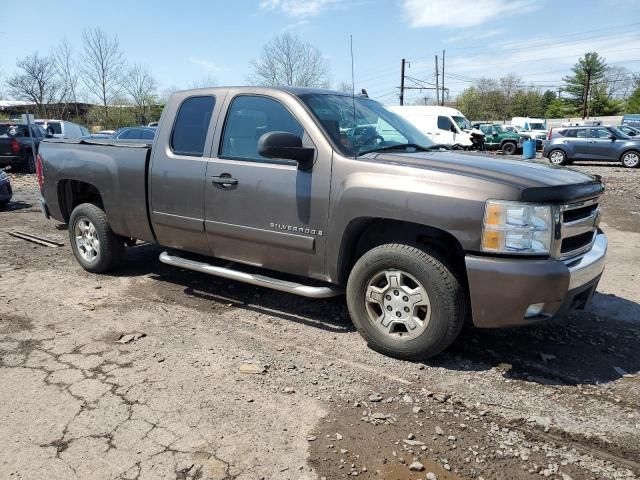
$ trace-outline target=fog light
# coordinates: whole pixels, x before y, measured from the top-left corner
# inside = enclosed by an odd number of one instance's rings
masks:
[[[542,313],[545,304],[543,303],[539,303],[535,304],[531,304],[527,309],[525,314],[525,318],[530,318],[538,316]]]

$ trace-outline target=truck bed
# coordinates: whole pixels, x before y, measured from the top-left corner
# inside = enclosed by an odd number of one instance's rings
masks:
[[[100,195],[112,229],[116,234],[148,241],[155,241],[148,215],[148,188],[147,175],[150,158],[151,144],[138,141],[103,139],[49,139],[42,142],[40,149],[46,181],[46,185],[59,185],[57,193],[45,189],[44,194],[51,216],[62,221],[67,221],[70,213],[64,203],[64,186],[70,182],[80,182],[92,185]]]

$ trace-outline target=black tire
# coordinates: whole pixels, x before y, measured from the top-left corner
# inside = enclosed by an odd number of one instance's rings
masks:
[[[506,155],[513,155],[515,154],[517,149],[517,145],[515,143],[511,142],[505,142],[504,144],[503,142],[501,149],[503,154]]]
[[[123,238],[117,235],[110,229],[105,212],[100,207],[86,202],[75,207],[70,217],[68,230],[71,247],[78,263],[86,270],[93,273],[100,273],[115,269],[121,263],[124,253],[124,242]],[[99,248],[94,258],[90,260],[86,259],[81,252],[76,240],[76,226],[81,222],[89,221],[94,227],[96,236],[99,242]]]
[[[550,151],[548,156],[549,162],[555,165],[567,165],[569,162],[566,154],[563,150],[559,149],[555,149]]]
[[[24,158],[17,168],[17,170],[23,173],[36,173],[36,164],[35,157],[30,149],[25,154]]]
[[[640,165],[640,152],[632,150],[630,151],[624,152],[620,159],[621,162],[624,168],[638,168]]]
[[[466,302],[463,287],[447,264],[421,248],[405,244],[386,244],[374,248],[366,253],[357,261],[349,275],[346,294],[349,311],[354,324],[369,346],[374,350],[392,357],[413,360],[430,358],[442,352],[458,337],[466,318]],[[367,308],[366,292],[370,282],[381,272],[399,270],[407,273],[420,283],[426,292],[430,303],[430,318],[423,331],[414,338],[402,339],[383,331],[374,325]]]

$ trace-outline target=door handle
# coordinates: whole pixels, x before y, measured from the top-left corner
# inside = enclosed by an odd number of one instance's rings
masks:
[[[588,141],[588,143],[593,144],[597,143],[595,142],[597,141]]]
[[[212,176],[211,179],[212,184],[219,185],[224,188],[228,188],[238,184],[238,180],[234,178],[228,173],[224,173],[219,176]]]

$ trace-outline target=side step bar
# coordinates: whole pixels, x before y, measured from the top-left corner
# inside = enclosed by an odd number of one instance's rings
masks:
[[[288,281],[278,279],[258,274],[253,274],[200,262],[195,261],[176,256],[163,252],[159,258],[161,262],[170,265],[242,282],[307,297],[319,299],[332,297],[340,295],[344,293],[339,287],[330,285],[324,286],[310,286]]]

